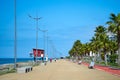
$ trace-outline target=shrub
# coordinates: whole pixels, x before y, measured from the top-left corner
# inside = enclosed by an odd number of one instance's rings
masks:
[[[118,55],[117,54],[113,54],[109,56],[110,58],[110,63],[115,63],[116,61],[117,58],[118,60]]]

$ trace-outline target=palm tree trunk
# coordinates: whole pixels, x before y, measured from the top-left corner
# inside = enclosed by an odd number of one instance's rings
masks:
[[[118,65],[120,65],[120,32],[119,28],[120,24],[118,24],[117,27],[117,38],[118,42],[117,40],[118,44]]]
[[[101,56],[101,52],[102,51],[98,50],[98,58],[97,58],[99,63],[100,63],[102,59]]]
[[[107,65],[107,55],[105,54],[104,56],[105,60],[105,64]]]
[[[104,60],[106,65],[108,65],[107,62],[107,58],[106,49],[104,49]]]
[[[118,42],[118,65],[120,65],[120,31],[118,31],[118,38],[117,36]]]
[[[118,45],[118,65],[120,65],[120,40],[119,38]]]

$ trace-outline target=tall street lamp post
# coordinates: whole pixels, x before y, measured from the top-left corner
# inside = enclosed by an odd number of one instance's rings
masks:
[[[46,43],[45,45],[46,41],[46,38],[45,40],[46,36],[46,32],[49,30],[44,30],[38,29],[44,33],[44,37],[43,35],[44,39],[44,58],[45,56],[45,51],[46,53],[45,49],[46,45],[45,47]]]
[[[38,20],[39,20],[43,17],[38,17],[38,15],[35,16],[37,17],[33,17],[29,15],[28,15],[30,18],[36,20],[36,56],[35,57],[37,61],[38,49],[37,51],[38,45]]]
[[[17,56],[17,35],[16,26],[17,28],[16,23],[16,0],[14,0],[14,68],[16,69]]]
[[[47,58],[48,56],[48,49],[49,51],[48,46],[48,39],[49,37],[47,35]]]

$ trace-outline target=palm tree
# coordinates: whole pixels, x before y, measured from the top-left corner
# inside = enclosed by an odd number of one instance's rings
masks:
[[[100,41],[101,46],[103,49],[105,62],[107,66],[107,52],[109,52],[110,45],[110,41],[107,35],[105,34],[101,36],[101,43]]]
[[[74,56],[75,50],[73,47],[70,51],[69,49],[69,54],[70,56]]]
[[[99,49],[98,50],[99,46],[99,41],[95,35],[94,37],[92,37],[91,41],[90,39],[91,43],[90,44],[92,52],[96,53]]]
[[[92,37],[91,41],[90,39],[91,43],[89,44],[91,48],[90,47],[90,51],[93,51],[91,52],[95,54],[94,58],[96,59],[94,60],[99,60],[95,57],[97,57],[96,54],[100,54],[99,49],[100,49],[99,46],[99,41],[96,36]],[[101,56],[99,56],[99,59],[101,59]]]
[[[114,54],[118,49],[117,42],[115,41],[111,41],[110,44],[110,48],[111,54]]]
[[[117,35],[117,39],[118,47],[118,63],[120,66],[120,13],[116,15],[112,13],[110,16],[110,21],[107,22],[108,26],[109,24],[108,30],[112,32]]]
[[[73,46],[74,50],[75,48],[75,54],[76,52],[75,56],[77,57],[82,54],[81,53],[82,42],[81,44],[80,40],[79,40],[75,41],[75,42]]]
[[[97,26],[99,27],[96,27],[95,33],[96,31],[95,36],[96,41],[95,39],[96,45],[96,51],[99,51],[99,49],[103,49],[104,55],[104,59],[107,66],[107,57],[106,56],[109,49],[109,39],[107,35],[106,36],[106,31],[107,29],[106,28],[102,26]]]
[[[83,56],[84,55],[85,56],[88,52],[89,54],[89,46],[87,42],[86,44],[82,44],[81,50],[81,54],[79,55]]]
[[[80,41],[81,40],[76,40],[78,41],[75,41],[72,48],[69,52],[70,55],[75,57],[79,57],[77,56],[81,55],[81,49],[82,45]]]

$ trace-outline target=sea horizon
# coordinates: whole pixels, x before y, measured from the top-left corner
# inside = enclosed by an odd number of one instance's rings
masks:
[[[14,58],[0,58],[0,65],[9,64],[13,64],[14,62]],[[17,58],[17,62],[24,62],[33,61],[35,59],[31,58]]]

